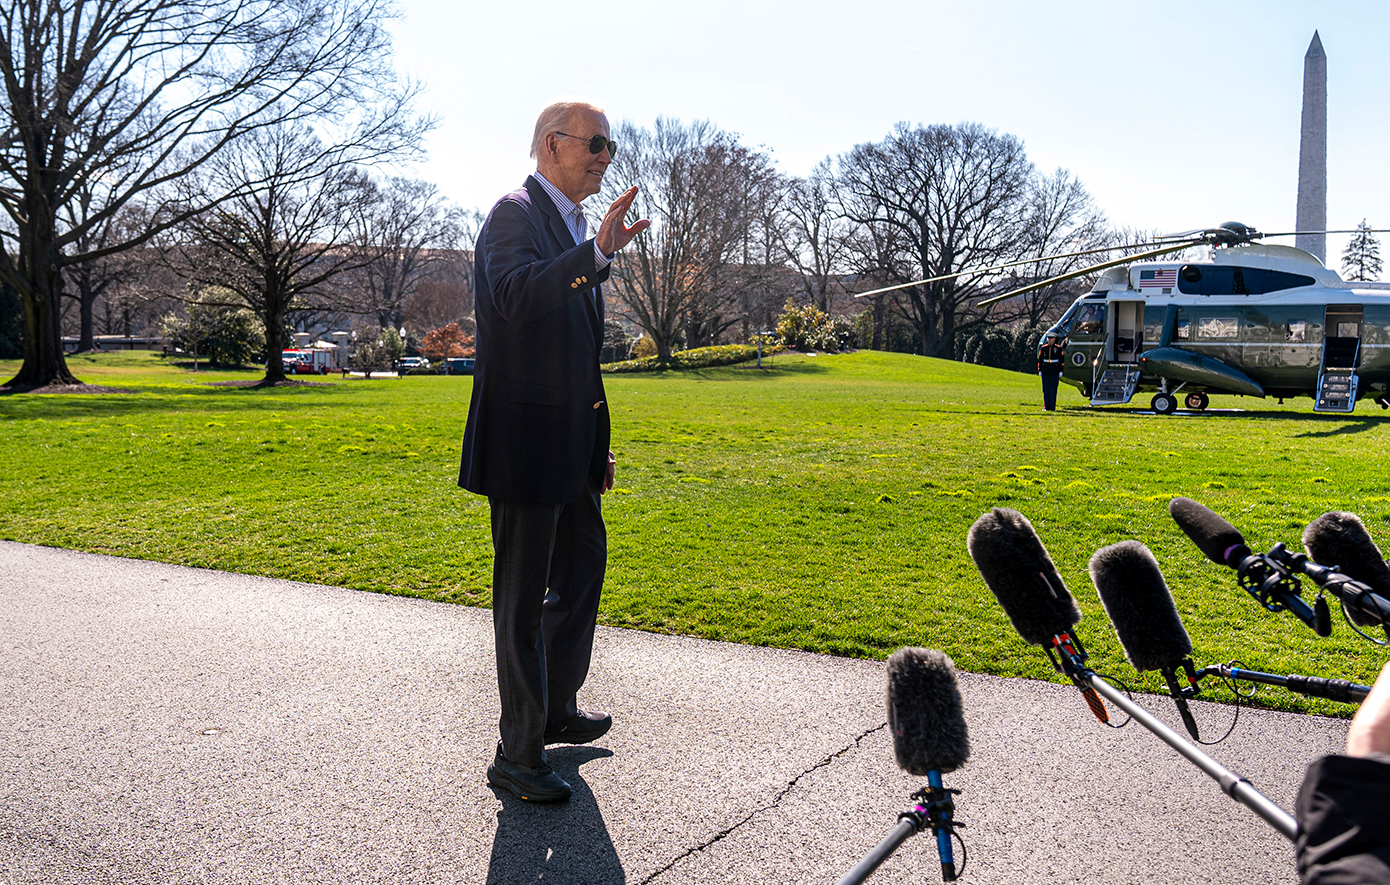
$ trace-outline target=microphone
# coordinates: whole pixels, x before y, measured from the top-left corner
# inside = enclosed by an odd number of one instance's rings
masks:
[[[1179,497],[1171,500],[1169,507],[1170,514],[1179,527],[1213,563],[1239,569],[1240,561],[1252,554],[1242,535],[1236,528],[1213,511],[1189,498]]]
[[[1294,840],[1298,825],[1292,816],[1254,788],[1247,780],[1224,767],[1146,711],[1084,664],[1087,656],[1072,628],[1080,619],[1080,613],[1028,520],[1015,510],[996,508],[980,517],[970,529],[966,544],[985,581],[1024,640],[1044,647],[1055,668],[1073,680],[1100,721],[1108,724],[1108,715],[1100,700],[1102,695],[1216,781],[1226,794],[1252,810],[1288,839]],[[1228,544],[1216,552],[1224,557]]]
[[[953,661],[941,651],[910,647],[897,650],[888,660],[886,701],[888,724],[893,734],[895,758],[899,766],[912,775],[928,777],[928,787],[912,794],[917,803],[913,808],[898,815],[898,825],[838,881],[836,885],[861,885],[910,837],[928,827],[935,833],[943,880],[950,883],[958,878],[951,839],[957,827],[965,826],[954,821],[954,797],[960,791],[943,788],[941,775],[955,770],[967,761],[971,752]]]
[[[1137,671],[1159,670],[1164,677],[1186,729],[1193,738],[1199,740],[1198,729],[1186,699],[1197,694],[1197,678],[1191,657],[1192,645],[1155,557],[1143,543],[1131,540],[1104,547],[1095,553],[1088,564],[1091,578],[1128,659]],[[1178,670],[1186,670],[1188,687],[1181,687],[1178,680]]]
[[[1307,526],[1302,538],[1307,555],[1320,565],[1331,567],[1369,588],[1376,595],[1390,598],[1390,569],[1360,518],[1353,513],[1333,511],[1323,514]],[[1353,603],[1344,606],[1350,620],[1359,627],[1372,626],[1385,624],[1380,606]]]
[[[955,881],[957,877],[952,844],[954,804],[951,795],[959,791],[943,789],[941,775],[955,770],[967,761],[970,754],[969,739],[953,662],[943,652],[919,648],[901,648],[888,659],[886,703],[889,725],[894,735],[894,751],[897,764],[911,775],[928,777],[929,789],[915,798],[924,799],[909,815],[919,815],[918,829],[925,823],[935,833],[944,882]]]
[[[888,658],[886,703],[890,728],[893,732],[895,758],[899,767],[916,777],[927,776],[930,772],[951,773],[967,761],[970,754],[969,739],[953,661],[941,651],[910,647],[900,649]]]
[[[1288,610],[1321,636],[1330,636],[1331,626],[1325,600],[1320,600],[1316,612],[1299,595],[1299,582],[1286,563],[1288,556],[1281,543],[1268,554],[1253,554],[1239,531],[1216,513],[1195,501],[1179,496],[1170,502],[1169,512],[1179,527],[1207,557],[1217,564],[1229,566],[1238,572],[1238,584],[1270,612]]]
[[[1004,508],[993,508],[991,512],[983,515],[972,525],[967,538],[968,551],[989,588],[1005,611],[1016,631],[1027,643],[1047,647],[1055,636],[1068,633],[1081,618],[1080,612],[1030,522],[1019,512]]]
[[[1005,611],[1014,628],[1027,643],[1043,647],[1056,670],[1070,676],[1080,689],[1088,705],[1099,721],[1108,723],[1109,717],[1096,691],[1078,678],[1078,668],[1086,658],[1085,650],[1072,628],[1081,618],[1081,613],[1028,519],[1017,511],[1005,508],[994,508],[974,522],[967,536],[967,548],[988,587]]]

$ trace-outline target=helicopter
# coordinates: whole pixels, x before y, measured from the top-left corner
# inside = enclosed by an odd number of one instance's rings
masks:
[[[1076,277],[1100,273],[1090,291],[1077,298],[1048,330],[1066,344],[1062,381],[1078,389],[1094,406],[1128,404],[1137,394],[1153,392],[1149,403],[1155,414],[1171,415],[1181,407],[1198,413],[1208,408],[1212,395],[1288,398],[1310,395],[1315,412],[1353,412],[1358,399],[1370,397],[1384,410],[1390,406],[1390,284],[1345,281],[1313,255],[1299,248],[1258,242],[1265,237],[1289,236],[1293,233],[1266,234],[1234,220],[1216,227],[1163,236],[1142,251],[1017,288],[977,303],[981,307]],[[1201,246],[1210,247],[1205,261],[1158,260],[1164,256]]]

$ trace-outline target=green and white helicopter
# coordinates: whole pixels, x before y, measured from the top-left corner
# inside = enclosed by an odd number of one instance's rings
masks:
[[[1156,413],[1169,415],[1181,406],[1198,412],[1207,408],[1212,395],[1288,398],[1312,396],[1315,411],[1352,413],[1358,399],[1370,397],[1385,410],[1390,404],[1390,284],[1345,281],[1313,255],[1298,248],[1256,242],[1267,235],[1236,221],[1216,227],[1162,237],[1143,251],[1020,287],[980,302],[979,307],[1084,275],[1101,274],[1091,290],[1077,299],[1048,330],[1066,340],[1064,381],[1081,391],[1093,406],[1128,403],[1139,393],[1153,392],[1149,403]],[[1204,261],[1160,260],[1161,256],[1201,246],[1210,247]]]

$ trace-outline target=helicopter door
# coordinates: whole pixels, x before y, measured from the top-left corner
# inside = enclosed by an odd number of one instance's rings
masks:
[[[1326,309],[1323,346],[1315,411],[1350,412],[1354,410],[1359,380],[1356,373],[1359,363],[1363,309],[1361,305],[1328,305]]]
[[[1112,325],[1107,348],[1107,360],[1112,363],[1133,363],[1137,362],[1142,340],[1143,318],[1145,301],[1113,301],[1112,305],[1111,318]]]

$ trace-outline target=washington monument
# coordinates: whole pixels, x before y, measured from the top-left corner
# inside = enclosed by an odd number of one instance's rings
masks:
[[[1316,30],[1305,56],[1296,219],[1295,231],[1325,231],[1327,198],[1326,56]],[[1295,245],[1326,263],[1326,236],[1322,233],[1302,233],[1296,236]]]

